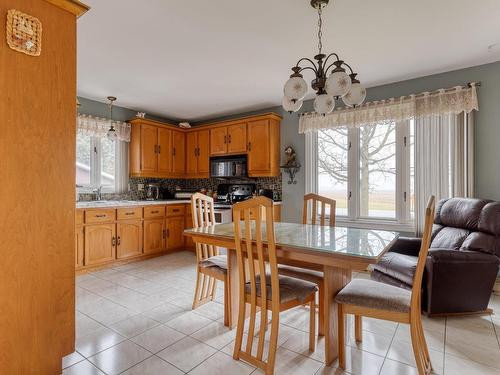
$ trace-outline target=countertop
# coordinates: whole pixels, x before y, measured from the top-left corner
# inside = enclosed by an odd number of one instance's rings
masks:
[[[102,208],[127,207],[157,205],[187,204],[191,204],[190,200],[169,199],[167,200],[153,200],[155,201],[141,200],[134,201],[128,200],[114,200],[92,201],[76,202],[76,208],[79,209]],[[281,205],[282,201],[275,201],[273,205]]]

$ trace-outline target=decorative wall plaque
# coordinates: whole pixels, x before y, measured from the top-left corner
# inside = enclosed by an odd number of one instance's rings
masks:
[[[42,23],[38,19],[34,17],[14,9],[8,10],[7,19],[7,42],[10,47],[15,50],[32,56],[39,56],[41,52]]]

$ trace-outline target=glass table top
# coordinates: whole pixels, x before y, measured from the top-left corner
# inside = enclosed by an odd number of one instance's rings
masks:
[[[277,246],[305,249],[335,254],[344,254],[350,256],[356,256],[371,259],[377,259],[399,236],[398,232],[342,227],[333,227],[316,225],[276,222],[274,226],[276,242]],[[211,237],[229,238],[234,240],[234,228],[233,223],[227,223],[194,229],[186,229],[185,234],[201,234]],[[242,236],[245,237],[244,228],[242,228]],[[263,233],[263,238],[266,238],[265,229]],[[252,226],[252,237],[253,239],[254,228]]]

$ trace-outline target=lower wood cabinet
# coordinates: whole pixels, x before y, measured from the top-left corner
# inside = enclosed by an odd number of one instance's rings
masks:
[[[163,251],[165,248],[166,231],[165,224],[165,219],[161,218],[162,219],[148,219],[144,220],[144,242],[143,244],[144,254],[154,253]]]
[[[117,259],[122,259],[140,255],[142,253],[143,233],[143,225],[142,220],[129,220],[119,221],[117,224]]]
[[[185,225],[185,216],[177,216],[179,217],[174,217],[166,219],[166,228],[167,232],[166,239],[166,246],[167,250],[173,250],[182,248],[184,245],[184,237],[183,232]]]
[[[84,229],[82,225],[78,225],[76,226],[75,235],[75,268],[79,268],[84,266]]]
[[[85,233],[85,250],[84,254],[86,266],[99,264],[111,261],[116,259],[116,226],[113,222],[109,224],[103,224],[89,225],[85,226],[84,235]]]

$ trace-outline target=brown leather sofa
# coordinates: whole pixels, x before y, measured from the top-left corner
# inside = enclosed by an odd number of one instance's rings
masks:
[[[441,200],[437,205],[430,248],[424,278],[422,299],[423,309],[430,314],[445,314],[484,311],[487,307],[499,269],[500,257],[500,202],[468,198],[452,198]],[[421,239],[401,237],[376,265],[372,266],[371,279],[410,289],[416,267]]]

